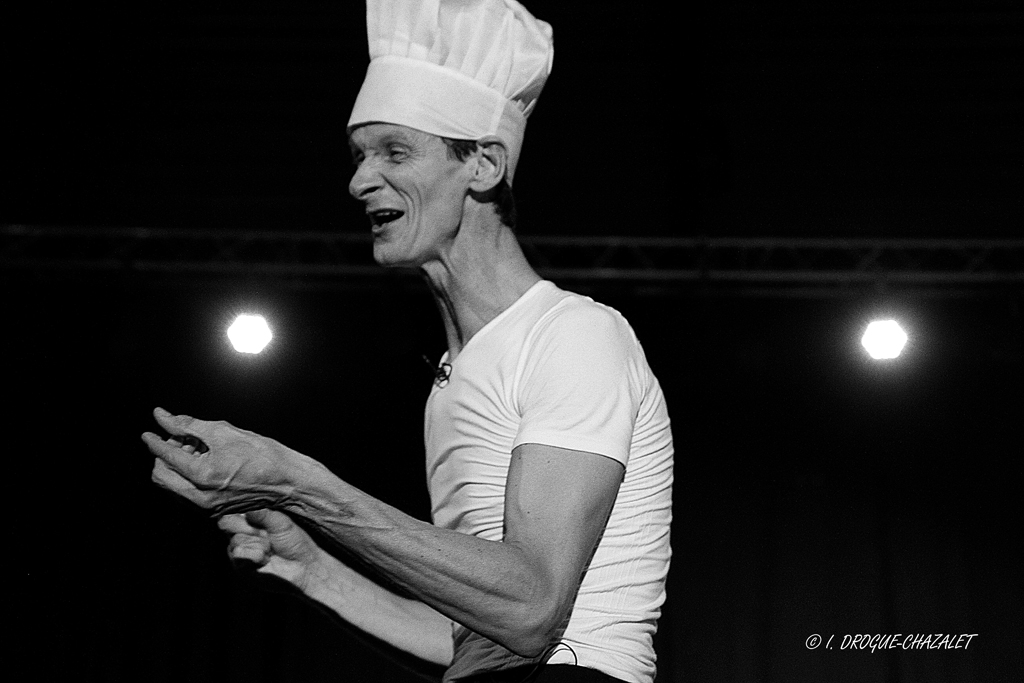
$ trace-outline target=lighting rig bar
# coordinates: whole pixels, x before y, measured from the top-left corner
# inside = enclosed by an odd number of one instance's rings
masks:
[[[529,260],[545,278],[597,287],[603,284],[628,285],[638,291],[697,291],[710,293],[827,296],[895,289],[941,293],[1018,292],[1024,289],[1024,239],[677,238],[606,236],[523,236],[519,239]],[[173,277],[277,277],[306,287],[341,288],[361,286],[386,278],[415,279],[411,271],[380,268],[373,261],[369,234],[289,231],[229,231],[159,228],[52,227],[0,225],[0,267],[9,271],[55,272],[105,272]]]

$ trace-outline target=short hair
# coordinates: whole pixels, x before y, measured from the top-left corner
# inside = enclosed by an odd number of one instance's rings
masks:
[[[514,195],[506,177],[502,179],[494,189],[494,197],[491,201],[495,206],[495,210],[501,223],[514,230],[516,229],[517,210]],[[459,161],[464,161],[479,148],[477,140],[447,138],[442,136],[442,141],[446,144],[448,156]]]

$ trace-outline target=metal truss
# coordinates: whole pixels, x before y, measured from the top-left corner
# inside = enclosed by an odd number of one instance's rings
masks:
[[[866,291],[907,291],[943,295],[1021,292],[1024,288],[1024,240],[956,239],[863,239],[586,237],[521,236],[525,254],[545,278],[596,287],[609,283],[642,292],[699,292],[729,295],[824,296],[860,295]],[[132,228],[52,227],[9,225],[0,227],[0,267],[10,272],[103,272],[185,278],[240,277],[273,277],[307,288],[344,288],[412,278],[413,272],[382,269],[373,263],[368,234],[286,231],[275,232]]]

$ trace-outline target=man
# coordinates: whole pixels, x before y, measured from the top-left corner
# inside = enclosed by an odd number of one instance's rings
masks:
[[[357,167],[348,189],[370,216],[378,264],[420,268],[437,301],[449,347],[426,406],[425,439],[433,524],[416,520],[354,488],[316,461],[259,434],[156,410],[155,417],[171,437],[142,436],[155,456],[155,482],[214,512],[230,537],[229,554],[285,580],[353,625],[409,654],[447,667],[444,681],[654,681],[653,637],[662,602],[670,552],[672,444],[664,398],[632,331],[619,313],[542,280],[528,264],[513,234],[510,187],[526,121],[551,66],[551,30],[512,0],[368,2],[368,29],[372,61],[349,123],[349,140]],[[384,590],[325,551],[292,520],[297,517],[408,592],[412,599]],[[366,456],[386,459],[387,445]]]

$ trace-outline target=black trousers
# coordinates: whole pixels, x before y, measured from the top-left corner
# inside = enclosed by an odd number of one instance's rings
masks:
[[[566,664],[553,664],[540,666],[531,665],[498,672],[481,674],[465,679],[461,683],[624,683],[619,679],[615,678],[594,669]]]

